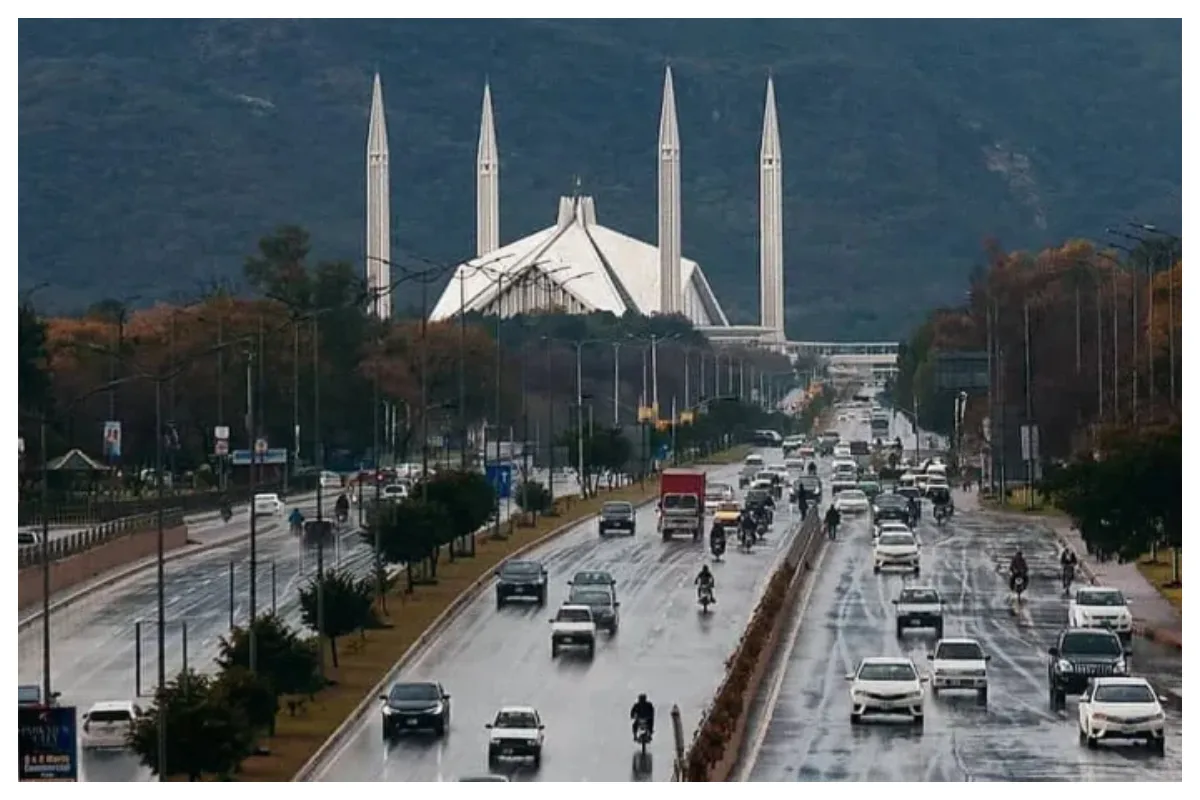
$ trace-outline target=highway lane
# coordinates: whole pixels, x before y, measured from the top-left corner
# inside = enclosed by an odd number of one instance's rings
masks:
[[[923,670],[932,634],[907,633],[902,641],[895,637],[892,603],[906,580],[899,575],[872,575],[867,521],[852,522],[825,555],[793,650],[787,660],[777,701],[749,775],[749,780],[904,780],[908,781],[1017,780],[1181,780],[1182,771],[1181,658],[1143,639],[1134,641],[1133,672],[1150,678],[1169,698],[1166,758],[1151,755],[1143,748],[1116,746],[1089,751],[1077,742],[1075,698],[1069,700],[1066,710],[1050,710],[1047,691],[1048,646],[1066,621],[1066,602],[1057,590],[1057,547],[1054,539],[1035,522],[1017,524],[971,509],[960,499],[963,509],[941,530],[925,518],[919,530],[924,549],[921,583],[935,585],[948,599],[945,635],[975,637],[991,656],[989,707],[977,708],[972,697],[927,697],[924,732],[918,734],[902,723],[850,727],[847,674],[863,656],[906,654]],[[1017,546],[1023,550],[1030,565],[1032,589],[1018,614],[1013,612],[1007,588],[1006,566]]]
[[[591,520],[533,554],[547,565],[551,579],[546,608],[509,606],[497,612],[493,591],[483,592],[417,660],[400,673],[398,680],[440,680],[452,696],[452,727],[446,739],[410,738],[385,746],[378,712],[370,712],[317,774],[318,781],[433,781],[487,773],[485,722],[504,704],[530,704],[539,710],[546,725],[546,745],[540,772],[508,764],[501,770],[516,780],[630,781],[633,754],[628,709],[642,691],[656,704],[658,721],[652,749],[653,769],[637,779],[670,780],[672,762],[669,708],[679,704],[688,737],[723,676],[724,663],[741,634],[780,550],[791,512],[781,510],[769,539],[749,555],[731,551],[715,566],[717,607],[708,617],[699,612],[692,583],[701,564],[709,560],[706,546],[678,539],[665,544],[656,533],[653,507],[640,511],[636,537],[601,540]],[[571,574],[582,569],[609,569],[618,581],[621,629],[610,639],[602,634],[593,662],[567,653],[551,661],[549,618],[565,598]],[[715,479],[736,484],[737,466],[714,469]],[[767,462],[781,460],[777,449],[768,453]]]

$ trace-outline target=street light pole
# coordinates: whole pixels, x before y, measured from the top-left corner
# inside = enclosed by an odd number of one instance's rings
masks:
[[[587,490],[584,473],[584,458],[583,449],[584,445],[583,426],[582,363],[581,355],[584,342],[575,342],[576,354],[576,403],[577,413],[576,417],[577,459],[578,479],[581,497],[587,499]]]
[[[257,640],[254,628],[257,610],[257,516],[253,499],[257,490],[257,441],[254,433],[256,429],[255,404],[252,390],[253,382],[254,352],[250,349],[247,353],[246,374],[247,396],[247,428],[250,456],[249,474],[250,520],[250,572],[249,595],[249,667],[252,673],[257,671]]]
[[[163,462],[162,443],[163,436],[161,399],[162,389],[162,374],[155,377],[155,453],[157,556],[156,562],[157,584],[156,590],[157,610],[157,677],[158,697],[162,698],[166,683],[165,644],[165,555]],[[166,705],[159,703],[157,724],[157,757],[158,777],[160,781],[166,780],[167,772]]]
[[[42,562],[42,624],[43,699],[48,706],[53,700],[51,670],[50,599],[50,583],[49,528],[48,517],[49,513],[47,427],[44,413],[40,421],[40,454],[42,469],[40,498],[42,522],[41,558]]]
[[[620,426],[619,415],[619,397],[620,375],[620,342],[613,342],[613,425],[614,429]]]

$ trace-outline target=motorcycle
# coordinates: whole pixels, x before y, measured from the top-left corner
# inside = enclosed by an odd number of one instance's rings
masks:
[[[738,533],[739,541],[739,547],[742,552],[748,553],[752,551],[753,543],[753,533],[745,528],[741,528]]]
[[[639,719],[635,721],[634,732],[634,741],[640,746],[642,755],[645,755],[652,738],[649,726],[644,719]]]
[[[1072,563],[1065,563],[1062,568],[1062,583],[1064,594],[1064,596],[1068,596],[1070,592],[1070,587],[1073,582],[1075,573],[1075,565]]]
[[[698,589],[698,602],[701,604],[703,613],[708,613],[709,606],[715,603],[715,600],[712,587],[705,585],[701,585]]]
[[[1016,573],[1010,579],[1010,588],[1014,593],[1018,602],[1021,602],[1021,596],[1028,586],[1028,576],[1024,573]]]
[[[716,536],[710,535],[710,551],[714,559],[719,561],[724,553],[726,548],[726,543],[724,535],[718,535]]]
[[[340,527],[344,526],[348,522],[349,516],[348,510],[344,509],[338,509],[335,513],[336,524]]]
[[[228,523],[232,517],[232,510],[227,506],[223,506],[220,511],[220,516],[223,523]]]
[[[768,529],[768,525],[765,520],[760,519],[756,526],[754,534],[756,543],[764,540]]]
[[[944,525],[950,516],[949,507],[942,505],[938,505],[934,507],[934,517],[935,521],[939,526]]]

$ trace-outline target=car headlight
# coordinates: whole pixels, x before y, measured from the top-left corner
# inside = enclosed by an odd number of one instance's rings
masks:
[[[922,699],[922,693],[919,689],[918,691],[911,692],[904,698],[907,700],[918,700]]]
[[[975,670],[970,670],[967,674],[973,677],[986,677],[986,669],[973,669]]]
[[[1064,659],[1060,659],[1057,663],[1057,669],[1061,672],[1072,672],[1074,671],[1072,663]]]
[[[430,713],[437,715],[441,715],[444,711],[444,703],[439,702],[433,706]]]
[[[865,699],[865,695],[860,691],[856,690],[852,690],[851,694],[853,703],[862,703]]]
[[[384,716],[389,716],[397,712],[389,706],[385,704],[382,708],[382,712]]]
[[[1127,672],[1128,666],[1124,658],[1123,658],[1116,661],[1113,666],[1114,672],[1121,674],[1125,674]]]
[[[1105,714],[1099,713],[1095,713],[1092,717],[1093,721],[1098,722],[1110,722],[1114,720],[1111,717]]]

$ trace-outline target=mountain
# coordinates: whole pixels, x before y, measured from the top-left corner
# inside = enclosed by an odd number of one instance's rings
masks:
[[[491,80],[501,157],[501,236],[505,243],[553,222],[557,199],[580,178],[603,223],[648,241],[656,239],[656,141],[664,63],[674,66],[682,145],[684,252],[700,261],[733,320],[757,320],[757,164],[766,74],[775,75],[785,166],[787,325],[790,339],[900,338],[932,305],[958,300],[988,236],[1011,248],[1035,248],[1069,237],[1102,237],[1105,228],[1135,217],[1177,230],[1181,220],[1181,21],[361,21],[20,21],[19,26],[19,285],[54,284],[38,301],[72,309],[103,297],[157,299],[191,293],[215,278],[240,278],[243,257],[277,224],[294,222],[310,229],[320,257],[361,260],[364,249],[365,145],[372,72],[382,74],[390,134],[393,224],[398,262],[414,256],[446,264],[474,254],[474,163],[482,85]],[[419,302],[410,288],[397,307]]]

